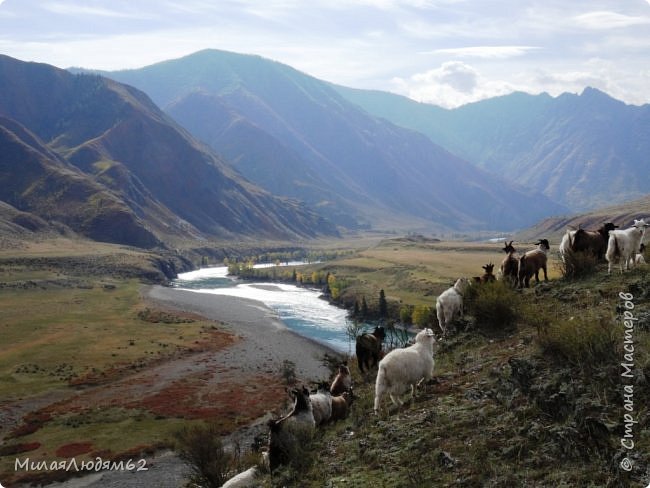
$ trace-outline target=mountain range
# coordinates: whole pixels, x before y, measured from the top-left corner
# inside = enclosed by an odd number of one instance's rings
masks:
[[[209,148],[195,139],[155,105],[146,95],[136,89],[96,75],[74,74],[48,65],[24,62],[0,55],[0,200],[17,209],[12,215],[31,214],[48,222],[58,222],[83,235],[96,240],[150,247],[175,239],[199,240],[214,237],[222,238],[243,237],[277,239],[293,239],[338,234],[334,226],[296,200],[273,196],[243,178]]]
[[[359,90],[335,86],[340,94],[374,115],[422,133],[451,152],[511,181],[539,190],[554,201],[577,211],[596,208],[637,198],[650,192],[650,174],[647,170],[650,163],[650,105],[636,106],[625,104],[594,88],[587,88],[579,95],[566,93],[554,98],[547,94],[533,95],[519,92],[466,105],[449,110],[384,92]]]
[[[594,89],[558,97],[517,93],[448,110],[387,93],[346,88],[322,81],[282,64],[256,56],[207,49],[188,56],[134,70],[89,73],[79,69],[66,70],[0,55],[0,229],[63,228],[100,240],[150,247],[185,241],[200,242],[210,239],[258,239],[289,240],[338,235],[339,231],[374,230],[427,231],[518,230],[550,216],[624,201],[650,193],[650,179],[645,169],[650,148],[650,106],[628,106]]]
[[[372,115],[340,95],[333,86],[282,64],[259,57],[206,49],[188,56],[138,69],[100,74],[144,91],[163,109],[195,136],[221,154],[248,179],[273,193],[301,199],[338,225],[349,229],[368,228],[386,228],[511,229],[529,225],[543,216],[567,210],[540,193],[506,181],[456,156],[434,143],[421,133],[401,127]]]

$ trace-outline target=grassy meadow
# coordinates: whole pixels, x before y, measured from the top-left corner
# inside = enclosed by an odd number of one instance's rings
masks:
[[[548,282],[520,291],[497,285],[476,290],[456,331],[437,344],[435,376],[400,412],[388,407],[378,416],[372,415],[373,377],[362,377],[354,364],[355,398],[349,418],[320,429],[310,447],[305,446],[299,472],[290,467],[260,481],[263,486],[485,486],[628,486],[641,481],[650,464],[649,390],[650,364],[650,275],[646,269],[607,276],[605,264],[578,280],[563,279],[555,255],[558,243],[552,243]],[[56,258],[69,256],[62,248],[50,244],[23,250],[22,257],[0,253],[0,404],[10,402],[24,406],[13,428],[4,430],[0,458],[0,475],[13,474],[14,458],[55,459],[126,456],[171,445],[173,433],[183,426],[203,423],[200,418],[156,410],[151,403],[125,402],[139,382],[156,382],[147,373],[199,351],[222,347],[233,341],[214,323],[196,316],[154,308],[141,298],[138,278],[88,272],[86,266],[57,266]],[[299,267],[302,274],[332,273],[348,298],[364,296],[373,302],[382,288],[391,304],[434,307],[436,296],[460,276],[480,276],[483,265],[492,262],[497,270],[503,256],[500,243],[443,242],[424,239],[399,238],[382,240],[367,247],[348,246],[338,259]],[[628,452],[620,447],[620,439],[625,431],[621,373],[624,333],[620,292],[632,293],[638,321],[634,330],[634,383],[635,449]],[[85,263],[89,256],[101,265],[119,260],[128,267],[149,266],[149,254],[100,246],[85,253],[82,246],[69,251]],[[635,467],[624,473],[618,465],[627,454]],[[534,244],[514,245],[521,251],[534,248]],[[74,392],[76,401],[59,401]],[[185,386],[173,385],[181,395]]]
[[[140,295],[141,280],[121,276],[151,274],[150,254],[114,246],[81,244],[75,241],[66,241],[67,247],[49,241],[27,246],[18,252],[0,252],[0,407],[12,403],[11,420],[0,425],[0,471],[3,482],[13,475],[14,459],[18,457],[52,460],[79,455],[79,460],[101,454],[110,457],[170,444],[171,434],[188,420],[154,414],[142,405],[112,406],[124,392],[113,386],[130,387],[128,379],[155,366],[176,360],[196,351],[215,349],[231,343],[232,337],[219,330],[219,325],[194,315],[158,309],[145,302]],[[88,391],[103,387],[107,396],[99,405],[92,405],[92,397],[85,403],[81,400]],[[62,402],[76,395],[80,397],[78,403]],[[117,270],[118,274],[104,274],[104,269]]]

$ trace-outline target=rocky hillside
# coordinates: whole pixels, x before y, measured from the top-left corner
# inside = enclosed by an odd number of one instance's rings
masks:
[[[535,95],[517,93],[469,104],[450,111],[388,93],[335,87],[341,95],[373,114],[387,119],[401,126],[422,132],[437,144],[491,172],[534,189],[576,211],[622,202],[650,193],[650,178],[646,170],[650,151],[650,105],[638,106],[627,105],[594,88],[587,88],[579,95],[565,93],[555,99],[547,94]]]
[[[359,375],[354,364],[356,398],[349,419],[320,429],[311,446],[301,449],[296,464],[275,474],[270,486],[318,487],[326,480],[332,485],[399,487],[410,486],[534,486],[538,487],[581,486],[623,487],[646,485],[650,466],[650,437],[647,405],[650,400],[650,311],[647,300],[650,293],[650,275],[646,269],[609,277],[602,266],[584,281],[555,280],[520,293],[497,288],[480,293],[468,302],[466,320],[446,339],[437,343],[434,379],[418,390],[415,400],[398,410],[387,403],[379,416],[373,415],[374,373],[365,378]],[[624,327],[623,310],[633,304],[637,320],[632,331]],[[625,356],[626,329],[634,339],[634,354]],[[509,311],[516,312],[511,326],[503,326]],[[622,362],[633,364],[628,377],[623,375]],[[621,444],[621,439],[634,440],[634,448],[626,447]],[[633,392],[632,399],[623,397],[623,388]],[[484,312],[497,309],[492,319]]]
[[[170,239],[191,239],[249,237],[273,239],[303,238],[337,233],[334,226],[296,200],[275,197],[244,179],[207,147],[198,142],[155,106],[146,95],[135,89],[95,75],[76,75],[47,65],[24,62],[0,55],[0,110],[2,114],[0,138],[0,179],[3,183],[0,198],[20,211],[29,212],[48,221],[62,222],[77,232],[94,239],[149,247]]]
[[[618,205],[607,206],[594,211],[545,219],[532,227],[516,234],[515,239],[522,241],[538,239],[541,235],[558,241],[568,228],[581,228],[594,231],[607,222],[613,222],[621,228],[625,228],[631,225],[635,219],[645,218],[646,220],[650,219],[650,195],[642,198]]]

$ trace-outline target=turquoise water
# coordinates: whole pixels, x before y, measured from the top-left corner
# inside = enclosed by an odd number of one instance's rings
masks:
[[[333,306],[319,297],[321,293],[316,290],[285,284],[253,283],[243,283],[227,277],[227,268],[223,267],[203,269],[179,275],[178,279],[174,281],[173,286],[198,292],[240,297],[260,301],[277,313],[278,317],[287,327],[304,336],[318,341],[342,353],[350,353],[350,346],[346,330],[348,323],[346,310]]]

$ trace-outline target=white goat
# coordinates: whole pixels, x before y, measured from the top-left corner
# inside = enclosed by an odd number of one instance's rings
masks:
[[[332,413],[332,397],[327,384],[320,384],[317,393],[310,394],[309,398],[312,406],[314,419],[316,427],[329,421]]]
[[[639,265],[646,264],[646,262],[643,253],[644,255],[645,249],[645,244],[641,244],[639,250],[639,251],[636,255],[634,261],[635,261],[635,265]]]
[[[239,473],[233,477],[227,480],[220,488],[251,488],[259,485],[259,480],[258,479],[259,473],[258,467],[254,466],[243,472]]]
[[[414,395],[416,384],[430,379],[433,375],[434,364],[433,353],[434,335],[431,329],[426,328],[416,335],[414,344],[405,348],[392,350],[380,361],[376,381],[375,389],[374,412],[378,413],[383,396],[388,394],[395,405],[400,406],[404,403],[399,398],[410,386],[411,392],[411,399]]]
[[[453,286],[443,292],[436,300],[436,311],[439,324],[444,336],[447,327],[455,318],[463,316],[463,296],[469,284],[468,278],[459,278]]]
[[[624,266],[626,271],[635,265],[635,257],[638,251],[646,229],[650,224],[646,223],[643,219],[635,220],[633,225],[629,228],[622,230],[615,230],[610,232],[606,256],[608,263],[608,274],[611,273],[612,264],[618,261],[622,274]]]
[[[569,228],[563,236],[559,245],[559,253],[562,261],[565,262],[565,256],[570,252],[572,252],[574,239],[576,234],[577,230],[569,230]]]

